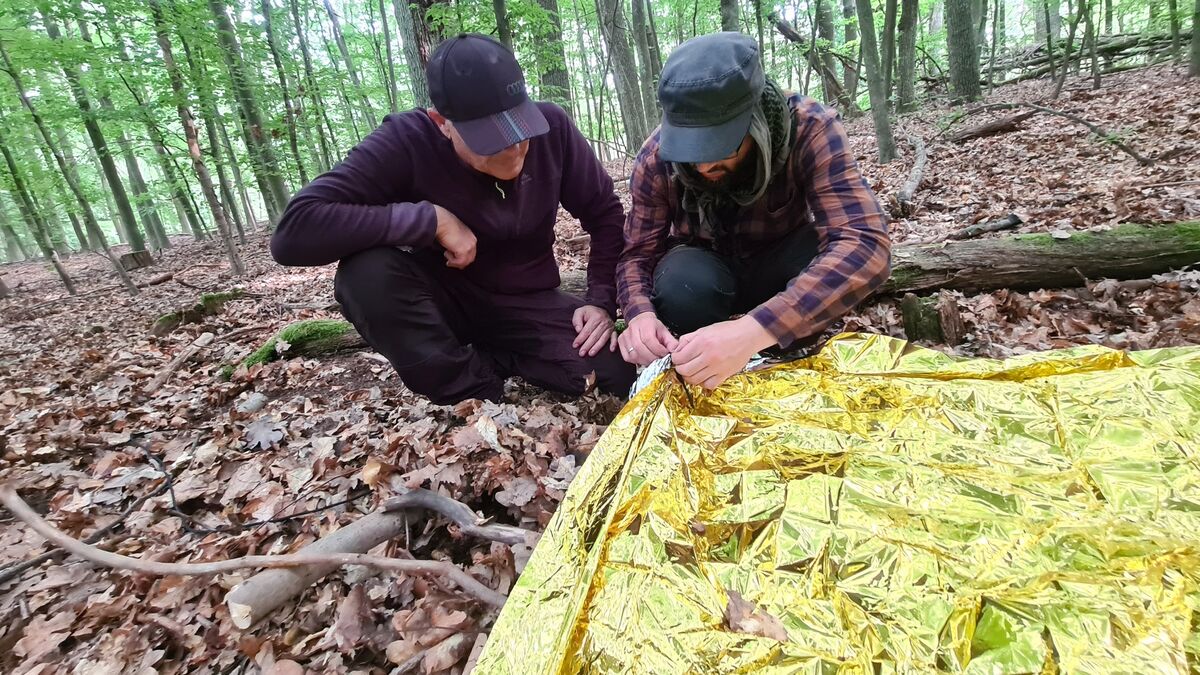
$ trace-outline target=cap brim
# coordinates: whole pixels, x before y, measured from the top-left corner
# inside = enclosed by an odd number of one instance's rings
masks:
[[[453,122],[454,127],[472,151],[481,155],[493,155],[527,139],[547,133],[549,129],[548,121],[534,102],[528,99],[522,103],[503,112],[477,119]]]
[[[674,126],[664,117],[660,129],[658,154],[661,160],[677,163],[702,163],[719,161],[727,158],[736,151],[741,144],[749,130],[753,109],[752,107],[725,122],[716,125],[699,127]]]

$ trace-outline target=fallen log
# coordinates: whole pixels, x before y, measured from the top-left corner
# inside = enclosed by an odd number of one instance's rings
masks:
[[[994,238],[894,247],[891,278],[877,291],[881,294],[918,293],[942,288],[976,292],[1000,289],[1026,290],[1080,286],[1083,278],[1137,279],[1200,263],[1200,221],[1150,226],[1126,224],[1105,232],[1072,232],[1068,238],[1058,238],[1050,234],[1023,234]]]
[[[1035,115],[1038,111],[1030,110],[960,131],[950,136],[949,140],[954,143],[960,144],[966,141],[995,135],[1017,129],[1020,123]]]

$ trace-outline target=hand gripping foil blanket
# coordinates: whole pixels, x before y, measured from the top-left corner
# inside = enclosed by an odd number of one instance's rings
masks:
[[[693,388],[690,403],[679,380],[665,373],[628,403],[575,479],[499,617],[474,674],[557,673],[1200,673],[1200,347],[1128,353],[1087,346],[998,360],[958,359],[881,336],[841,335],[809,359],[737,376],[711,394]]]

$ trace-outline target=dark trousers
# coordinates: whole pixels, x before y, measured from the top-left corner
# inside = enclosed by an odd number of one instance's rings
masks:
[[[749,256],[722,255],[702,246],[678,245],[670,249],[655,268],[652,300],[658,318],[676,334],[683,335],[752,310],[781,291],[812,262],[819,252],[819,240],[813,227],[802,227]]]
[[[544,388],[574,395],[582,394],[593,371],[599,388],[624,397],[635,378],[634,368],[606,346],[596,357],[582,358],[571,344],[577,335],[572,323],[573,312],[585,303],[579,298],[553,289],[511,296],[490,292],[466,280],[441,259],[388,247],[369,249],[341,261],[335,279],[335,295],[345,316],[372,347],[388,359],[406,386],[437,404],[452,404],[470,398],[501,400],[505,378],[513,374]]]

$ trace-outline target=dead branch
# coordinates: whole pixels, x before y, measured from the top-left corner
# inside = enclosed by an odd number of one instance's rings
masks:
[[[914,148],[916,155],[915,161],[909,177],[898,193],[897,198],[902,210],[906,213],[911,212],[912,199],[922,180],[928,157],[925,142],[918,137],[908,136],[907,140]]]
[[[152,394],[156,391],[186,362],[207,346],[212,343],[215,338],[214,333],[206,332],[198,337],[187,347],[183,350],[170,362],[166,368],[159,372],[151,382],[144,389],[145,394]]]
[[[1024,222],[1017,214],[1010,214],[1004,218],[973,225],[954,231],[946,236],[947,239],[960,240],[976,237],[983,234],[1001,231],[1014,228]]]
[[[537,533],[514,526],[504,525],[485,525],[486,519],[482,519],[469,507],[464,503],[428,490],[419,488],[385,501],[381,510],[388,512],[418,508],[433,511],[455,522],[464,534],[487,540],[508,544],[525,544],[532,545],[538,537]]]
[[[1020,123],[1035,115],[1037,111],[1029,110],[991,122],[963,130],[951,136],[949,140],[954,143],[960,144],[966,141],[1016,130]]]
[[[964,112],[956,121],[969,115],[990,110],[1005,110],[1018,109],[1023,107],[1047,114],[1064,118],[1080,124],[1086,127],[1095,135],[1104,141],[1109,142],[1133,158],[1142,166],[1149,166],[1154,164],[1153,160],[1144,157],[1138,153],[1130,146],[1117,138],[1101,127],[1075,114],[1032,103],[1023,103],[1002,103],[990,104],[976,107]]]
[[[98,542],[115,529],[123,524],[130,515],[138,510],[149,500],[165,492],[171,483],[164,481],[158,487],[137,499],[127,507],[109,524],[96,530],[82,540],[84,544],[94,544]],[[11,567],[0,572],[0,587],[12,579],[18,577],[29,569],[36,567],[49,560],[59,558],[66,553],[61,549],[53,549]]]
[[[220,340],[224,342],[232,341],[233,340],[244,335],[264,330],[270,328],[270,324],[259,324],[240,328],[220,336]]]
[[[460,568],[448,562],[399,559],[354,553],[336,553],[273,555],[255,555],[216,561],[192,563],[171,563],[139,559],[108,552],[77,540],[54,528],[25,503],[11,486],[0,483],[0,501],[17,517],[50,542],[86,560],[106,567],[159,576],[209,576],[252,568],[304,568],[357,565],[405,573],[445,577],[453,581],[466,593],[485,603],[498,607],[504,604],[505,596],[486,586]]]

